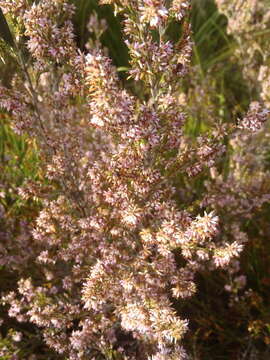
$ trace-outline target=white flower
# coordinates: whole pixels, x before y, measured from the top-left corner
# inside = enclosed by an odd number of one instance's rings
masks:
[[[90,122],[94,125],[96,125],[102,127],[104,126],[104,121],[100,118],[98,116],[94,115],[90,120]]]

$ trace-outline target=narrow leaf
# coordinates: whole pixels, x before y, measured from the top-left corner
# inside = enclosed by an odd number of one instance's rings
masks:
[[[4,15],[1,9],[0,10],[0,37],[8,44],[13,47],[14,47],[15,44],[14,43],[13,37],[9,28],[8,24]]]

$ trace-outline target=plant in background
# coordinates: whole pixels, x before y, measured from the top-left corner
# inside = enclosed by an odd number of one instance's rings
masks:
[[[235,53],[238,58],[240,63],[243,67],[243,72],[245,76],[249,81],[250,88],[258,92],[269,108],[269,99],[270,81],[269,64],[270,60],[269,55],[269,27],[270,23],[269,0],[260,0],[256,1],[250,0],[246,1],[238,0],[229,1],[225,0],[215,0],[220,11],[226,15],[228,20],[228,33],[234,37],[238,45],[236,49]]]
[[[184,103],[178,101],[184,77],[188,72],[192,50],[191,31],[189,21],[190,1],[138,1],[128,0],[99,2],[114,5],[115,11],[123,16],[124,33],[130,56],[129,77],[142,89],[139,95],[124,88],[111,61],[99,44],[99,32],[85,53],[77,49],[73,32],[72,18],[76,8],[65,0],[42,0],[37,3],[15,1],[11,3],[3,1],[0,5],[17,31],[17,38],[26,37],[27,52],[21,49],[18,42],[11,47],[10,54],[17,60],[19,68],[9,87],[1,86],[0,106],[9,112],[15,131],[35,137],[39,148],[41,180],[26,180],[19,190],[20,197],[27,201],[35,197],[40,208],[39,214],[32,223],[31,240],[36,253],[29,271],[25,270],[11,290],[2,296],[2,303],[7,306],[9,317],[15,319],[17,324],[32,323],[32,336],[23,335],[18,341],[27,341],[40,344],[40,338],[63,359],[181,359],[187,357],[181,343],[189,322],[176,311],[173,298],[183,301],[196,292],[195,276],[200,270],[229,267],[241,251],[246,240],[238,222],[232,224],[222,212],[222,207],[227,206],[225,193],[219,198],[211,186],[206,186],[195,200],[192,185],[196,176],[213,177],[224,189],[227,184],[216,172],[226,148],[227,139],[245,138],[243,128],[256,131],[266,119],[267,113],[260,104],[253,104],[245,119],[238,124],[211,123],[207,131],[196,138],[189,137],[184,130],[188,120]],[[179,38],[174,41],[170,40],[168,29],[172,23],[179,27]],[[32,347],[32,354],[22,345],[21,357],[31,355],[41,357],[39,347]],[[265,197],[257,199],[262,203],[269,199]],[[247,205],[240,200],[241,210]]]
[[[240,69],[236,64],[241,48],[225,31],[224,20],[213,7],[213,14],[202,23],[201,28],[197,28],[196,17],[200,11],[204,12],[209,2],[198,3],[194,2],[199,9],[195,14],[195,22],[192,27],[196,30],[194,35],[195,41],[194,74],[189,75],[191,86],[180,100],[185,102],[190,117],[186,131],[197,136],[198,131],[205,132],[215,121],[229,122],[233,121],[246,131],[237,133],[226,142],[227,150],[223,163],[212,168],[210,174],[207,178],[201,176],[197,177],[197,182],[190,185],[190,192],[193,191],[199,202],[213,210],[223,219],[221,231],[224,237],[237,242],[239,237],[246,244],[244,253],[241,257],[241,262],[232,262],[228,272],[216,272],[212,275],[207,271],[201,272],[197,284],[204,294],[193,297],[185,308],[186,312],[196,310],[191,324],[197,336],[186,337],[190,349],[196,359],[207,358],[251,358],[256,355],[256,359],[263,359],[269,356],[267,328],[269,321],[268,301],[269,285],[269,269],[268,244],[264,241],[269,235],[267,220],[269,212],[269,153],[268,128],[264,126],[261,132],[262,125],[267,117],[268,110],[263,110],[261,121],[253,121],[253,114],[262,106],[257,102],[251,103],[249,111],[242,121],[239,120],[239,115],[247,105],[250,94],[256,90],[258,99],[260,85],[257,80],[250,84],[246,75],[246,70],[250,69],[258,72],[258,64],[246,66],[242,80]],[[262,22],[260,36],[267,33],[266,25]],[[210,43],[207,38],[211,32],[215,32],[214,40]],[[213,294],[220,293],[219,301],[215,301]],[[228,20],[230,22],[231,17],[237,18],[239,12],[234,12]],[[267,57],[267,48],[263,47],[264,57]],[[243,41],[243,47],[247,47],[247,40]],[[215,47],[220,37],[218,51]],[[204,50],[204,46],[210,47],[209,51]],[[222,50],[224,39],[226,45]],[[220,290],[225,285],[225,291]],[[226,4],[231,7],[231,2]],[[205,193],[205,198],[200,200]],[[213,57],[217,52],[217,58]]]

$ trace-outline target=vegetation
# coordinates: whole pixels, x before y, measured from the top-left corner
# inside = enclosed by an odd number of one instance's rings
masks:
[[[270,28],[269,1],[214,0],[172,1],[102,0],[39,0],[0,0],[0,72],[1,76],[0,99],[1,110],[0,133],[0,286],[1,308],[0,359],[13,360],[70,359],[173,360],[270,359],[270,247],[269,242],[270,158],[268,113],[270,108],[269,35]]]

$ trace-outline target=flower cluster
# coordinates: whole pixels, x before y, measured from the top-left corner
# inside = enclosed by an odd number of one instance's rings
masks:
[[[247,129],[253,132],[260,130],[267,119],[269,114],[270,110],[264,109],[258,102],[254,102],[250,104],[250,108],[248,112],[244,118],[242,120],[239,126],[240,128]]]
[[[23,19],[26,31],[25,30],[25,35],[29,37],[28,44],[28,48],[34,58],[41,60],[52,60],[59,64],[67,61],[71,58],[75,50],[73,27],[71,20],[74,13],[74,7],[70,5],[64,0],[54,0],[52,1],[42,1],[37,4],[33,4],[29,10],[25,12]]]
[[[27,0],[1,0],[0,2],[0,6],[4,13],[6,14],[10,14],[14,16],[22,16],[26,9],[28,8],[28,4]]]

